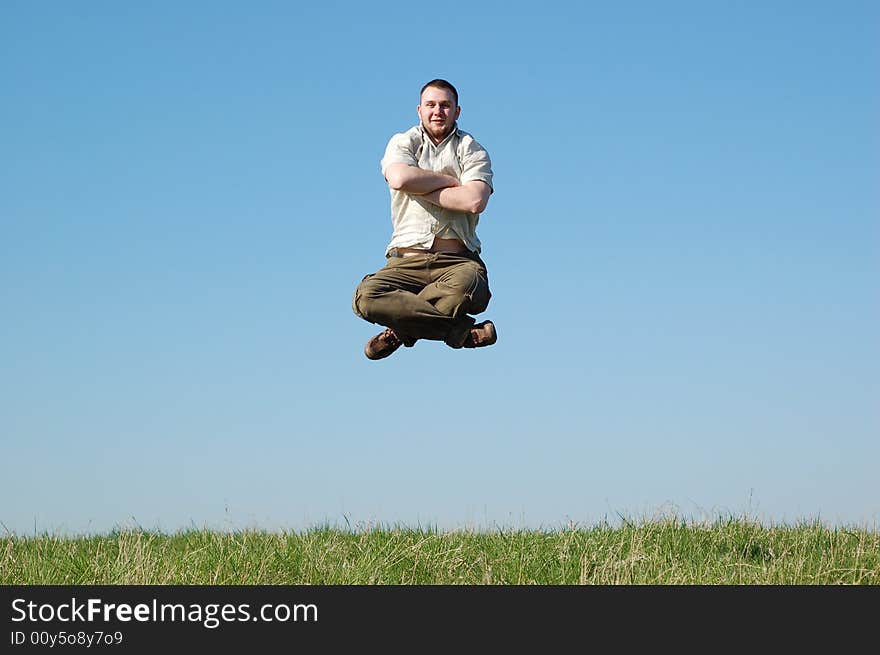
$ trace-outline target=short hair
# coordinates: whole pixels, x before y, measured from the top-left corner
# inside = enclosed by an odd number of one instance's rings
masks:
[[[449,91],[453,94],[456,106],[458,105],[458,93],[455,87],[451,83],[446,80],[437,78],[439,79],[434,79],[426,83],[422,88],[420,92],[420,103],[421,101],[421,96],[427,88],[432,87],[444,89]]]

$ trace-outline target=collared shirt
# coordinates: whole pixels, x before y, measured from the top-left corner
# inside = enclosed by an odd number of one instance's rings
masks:
[[[480,179],[492,188],[493,173],[488,152],[468,133],[458,129],[456,125],[450,134],[439,144],[435,145],[420,124],[404,132],[396,134],[390,138],[380,165],[383,175],[391,164],[401,163],[457,178],[461,184]],[[386,249],[386,254],[394,247],[430,248],[435,237],[460,239],[470,251],[480,253],[481,244],[476,234],[479,215],[445,209],[418,196],[409,194],[403,191],[391,189],[391,214],[393,229],[392,238]]]

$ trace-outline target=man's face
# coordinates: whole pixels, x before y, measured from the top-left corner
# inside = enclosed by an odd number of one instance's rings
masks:
[[[441,88],[429,87],[424,90],[417,110],[422,125],[434,142],[439,144],[451,131],[455,122],[460,114],[461,108],[456,104],[454,96],[451,91]]]

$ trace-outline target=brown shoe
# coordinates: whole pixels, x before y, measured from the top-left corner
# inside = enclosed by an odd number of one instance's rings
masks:
[[[469,348],[475,348],[493,345],[497,340],[497,333],[493,323],[487,320],[473,326],[470,330],[462,347]]]
[[[390,355],[394,352],[401,346],[403,342],[393,330],[389,328],[369,339],[364,350],[366,357],[372,360],[376,360],[384,358]]]

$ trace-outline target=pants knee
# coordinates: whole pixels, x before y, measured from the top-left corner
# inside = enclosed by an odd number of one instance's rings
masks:
[[[369,316],[371,307],[370,299],[371,295],[369,287],[369,279],[373,275],[367,275],[361,282],[355,290],[352,301],[352,308],[354,313],[358,316],[368,321],[373,322]]]
[[[487,309],[491,297],[491,293],[487,284],[477,289],[471,297],[469,303],[469,308],[468,313],[475,314],[481,313]]]

